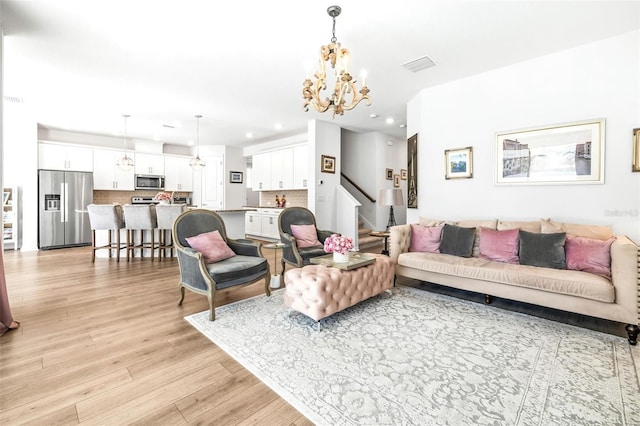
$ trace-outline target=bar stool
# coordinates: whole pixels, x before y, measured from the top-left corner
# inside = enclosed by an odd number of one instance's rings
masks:
[[[174,253],[174,246],[171,234],[173,228],[173,224],[175,220],[180,214],[186,210],[186,204],[159,204],[155,206],[157,221],[157,226],[159,233],[159,243],[158,247],[159,251],[159,260],[161,261],[163,257],[167,257],[166,254],[168,248],[170,251],[170,257],[173,257]]]
[[[92,233],[92,263],[95,263],[96,250],[105,249],[109,249],[109,258],[111,258],[115,249],[117,262],[120,260],[120,251],[127,246],[120,243],[120,230],[124,228],[122,209],[121,205],[107,204],[89,204],[87,207],[89,214],[90,225]],[[104,230],[108,231],[108,241],[106,245],[96,246],[96,230]],[[113,242],[113,235],[115,232],[115,242]]]
[[[129,261],[131,257],[135,257],[135,250],[139,248],[141,259],[144,255],[144,249],[150,249],[151,256],[151,260],[154,261],[155,250],[159,247],[155,240],[155,231],[157,228],[157,222],[154,208],[150,205],[136,205],[126,204],[124,207],[124,214],[126,234],[126,239],[127,261]],[[144,243],[144,237],[145,231],[149,231],[150,235],[150,242]],[[140,236],[139,243],[136,245],[136,231],[140,231]]]

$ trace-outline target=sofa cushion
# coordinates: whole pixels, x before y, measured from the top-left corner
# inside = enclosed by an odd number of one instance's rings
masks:
[[[480,257],[490,260],[515,264],[518,264],[518,245],[519,241],[518,237],[519,233],[518,229],[505,230],[501,231],[481,227],[479,230],[479,245]]]
[[[463,257],[472,257],[476,228],[466,228],[453,225],[445,224],[443,228],[440,246],[440,253]]]
[[[296,246],[300,248],[304,248],[316,246],[321,245],[321,244],[317,237],[317,230],[314,224],[301,225],[297,225],[293,224],[290,226],[292,234],[296,240]]]
[[[520,229],[528,232],[535,233],[541,233],[541,220],[527,221],[507,221],[499,220],[497,224],[497,230],[501,230]]]
[[[419,217],[419,223],[417,224],[424,226],[442,226],[446,223],[453,224],[453,222],[451,221],[447,221],[438,219],[434,219],[422,217]]]
[[[203,254],[205,263],[208,264],[215,263],[235,256],[235,252],[227,245],[225,240],[223,239],[218,230],[202,233],[192,237],[185,238],[190,247]]]
[[[609,278],[611,277],[611,262],[610,249],[615,238],[612,237],[605,241],[580,237],[574,237],[568,234],[565,245],[566,259],[568,269],[579,270],[596,274]]]
[[[566,269],[565,251],[564,247],[566,237],[565,233],[545,233],[538,234],[520,230],[519,233],[519,261],[521,265],[526,265],[551,268],[560,269]]]
[[[589,225],[566,223],[558,222],[554,222],[549,219],[541,219],[541,232],[546,233],[557,233],[564,232],[569,235],[600,240],[606,240],[612,237],[612,232],[610,227],[605,225]]]
[[[443,227],[444,226],[424,226],[411,224],[411,239],[409,251],[427,252],[440,253],[439,249]]]
[[[493,230],[497,229],[497,219],[467,219],[463,220],[455,221],[455,225],[458,226],[468,228],[476,228],[475,237],[473,247],[472,256],[477,258],[480,254],[479,241],[479,233],[480,227],[482,227]]]
[[[616,290],[609,280],[601,276],[581,271],[569,270],[562,270],[524,265],[517,265],[492,261],[480,258],[462,258],[454,256],[432,253],[406,252],[399,255],[397,262],[398,267],[411,268],[424,271],[469,279],[477,280],[477,292],[484,292],[483,282],[495,282],[520,287],[530,288],[555,293],[571,295],[608,303],[615,303]]]

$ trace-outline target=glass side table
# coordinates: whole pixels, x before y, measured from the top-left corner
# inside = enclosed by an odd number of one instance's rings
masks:
[[[277,251],[283,249],[287,244],[280,242],[275,243],[271,243],[262,245],[262,247],[271,250],[273,250],[274,254],[274,270],[278,271],[277,270]],[[278,274],[272,274],[270,281],[270,287],[273,289],[277,289],[281,288],[281,276]]]

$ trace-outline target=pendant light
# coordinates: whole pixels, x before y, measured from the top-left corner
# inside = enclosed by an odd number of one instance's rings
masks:
[[[190,160],[190,166],[195,170],[200,170],[206,165],[204,161],[199,157],[199,121],[202,116],[200,115],[194,115],[197,120],[197,127],[196,150],[196,156]]]
[[[127,137],[126,128],[127,118],[131,116],[124,114],[122,116],[124,119],[124,127],[123,150],[124,152],[123,157],[119,158],[116,163],[118,167],[121,171],[130,171],[134,167],[134,163],[132,159],[127,155],[127,151],[126,147]]]

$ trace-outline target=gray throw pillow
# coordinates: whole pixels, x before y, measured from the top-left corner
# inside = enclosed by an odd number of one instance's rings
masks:
[[[537,266],[558,269],[566,269],[565,248],[566,233],[532,233],[521,230],[519,232],[519,263],[523,265]]]
[[[476,229],[474,228],[466,228],[453,225],[445,224],[442,233],[442,237],[439,249],[440,253],[453,255],[463,257],[471,257],[472,255]]]

